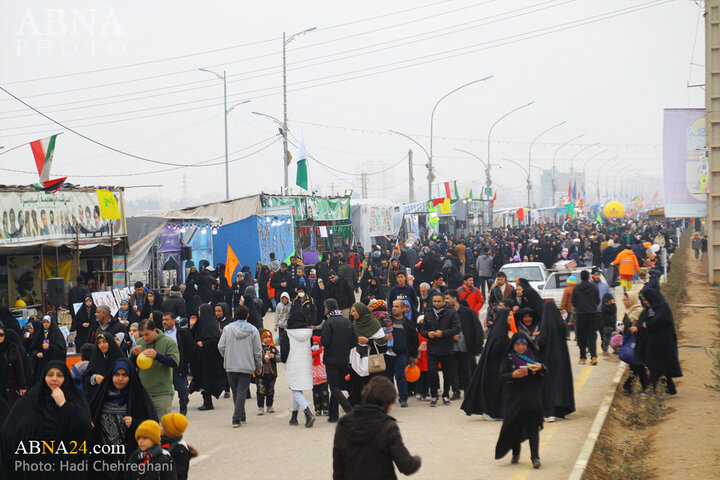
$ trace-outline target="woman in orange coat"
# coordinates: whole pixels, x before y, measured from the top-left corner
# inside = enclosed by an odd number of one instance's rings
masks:
[[[616,258],[612,263],[612,265],[619,265],[618,269],[621,279],[621,283],[625,291],[632,291],[632,281],[633,277],[636,273],[640,274],[640,267],[637,258],[629,245],[625,245],[625,249],[618,253]]]

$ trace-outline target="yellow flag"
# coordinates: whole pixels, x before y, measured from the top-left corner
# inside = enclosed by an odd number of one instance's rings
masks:
[[[451,202],[449,198],[445,198],[441,204],[439,204],[440,209],[440,213],[445,214],[450,214],[452,211]]]
[[[121,214],[117,201],[113,193],[105,189],[96,190],[100,212],[100,217],[106,219],[121,219]]]

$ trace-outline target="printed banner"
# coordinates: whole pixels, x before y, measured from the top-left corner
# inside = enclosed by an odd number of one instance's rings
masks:
[[[707,210],[708,155],[706,145],[706,134],[705,111],[701,109],[665,109],[664,114],[663,149],[663,171],[665,191],[665,215],[670,218],[707,217]]]
[[[62,190],[52,195],[34,191],[16,192],[0,191],[0,211],[2,211],[2,223],[0,227],[0,246],[30,245],[37,244],[62,244],[77,237],[81,240],[92,238],[110,238],[110,221],[102,218],[95,189],[87,192]],[[115,236],[124,236],[126,232],[124,215],[114,222],[113,232]],[[123,213],[121,191],[113,194],[119,198],[119,204]]]

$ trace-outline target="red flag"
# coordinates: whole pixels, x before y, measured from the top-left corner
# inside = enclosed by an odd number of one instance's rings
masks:
[[[234,252],[228,242],[227,247],[227,252],[225,266],[225,270],[224,275],[228,283],[228,285],[232,285],[232,275],[239,264],[240,263]]]
[[[519,222],[522,222],[524,219],[524,208],[521,208],[516,211],[516,212]]]
[[[433,204],[433,206],[438,206],[438,205],[443,203],[445,199],[443,198],[437,198],[432,200]]]
[[[497,193],[495,190],[493,198],[493,202],[497,200]]]
[[[450,193],[450,182],[445,182],[445,198],[452,198],[452,197]]]

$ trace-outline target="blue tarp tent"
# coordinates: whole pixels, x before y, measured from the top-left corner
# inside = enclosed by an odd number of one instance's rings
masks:
[[[266,264],[270,261],[269,255],[272,251],[281,262],[286,259],[294,252],[294,229],[292,217],[288,215],[263,216],[253,215],[242,220],[228,224],[223,225],[213,237],[213,255],[215,263],[225,263],[228,243],[240,262],[240,267],[249,265],[254,275],[256,262],[260,261]]]

